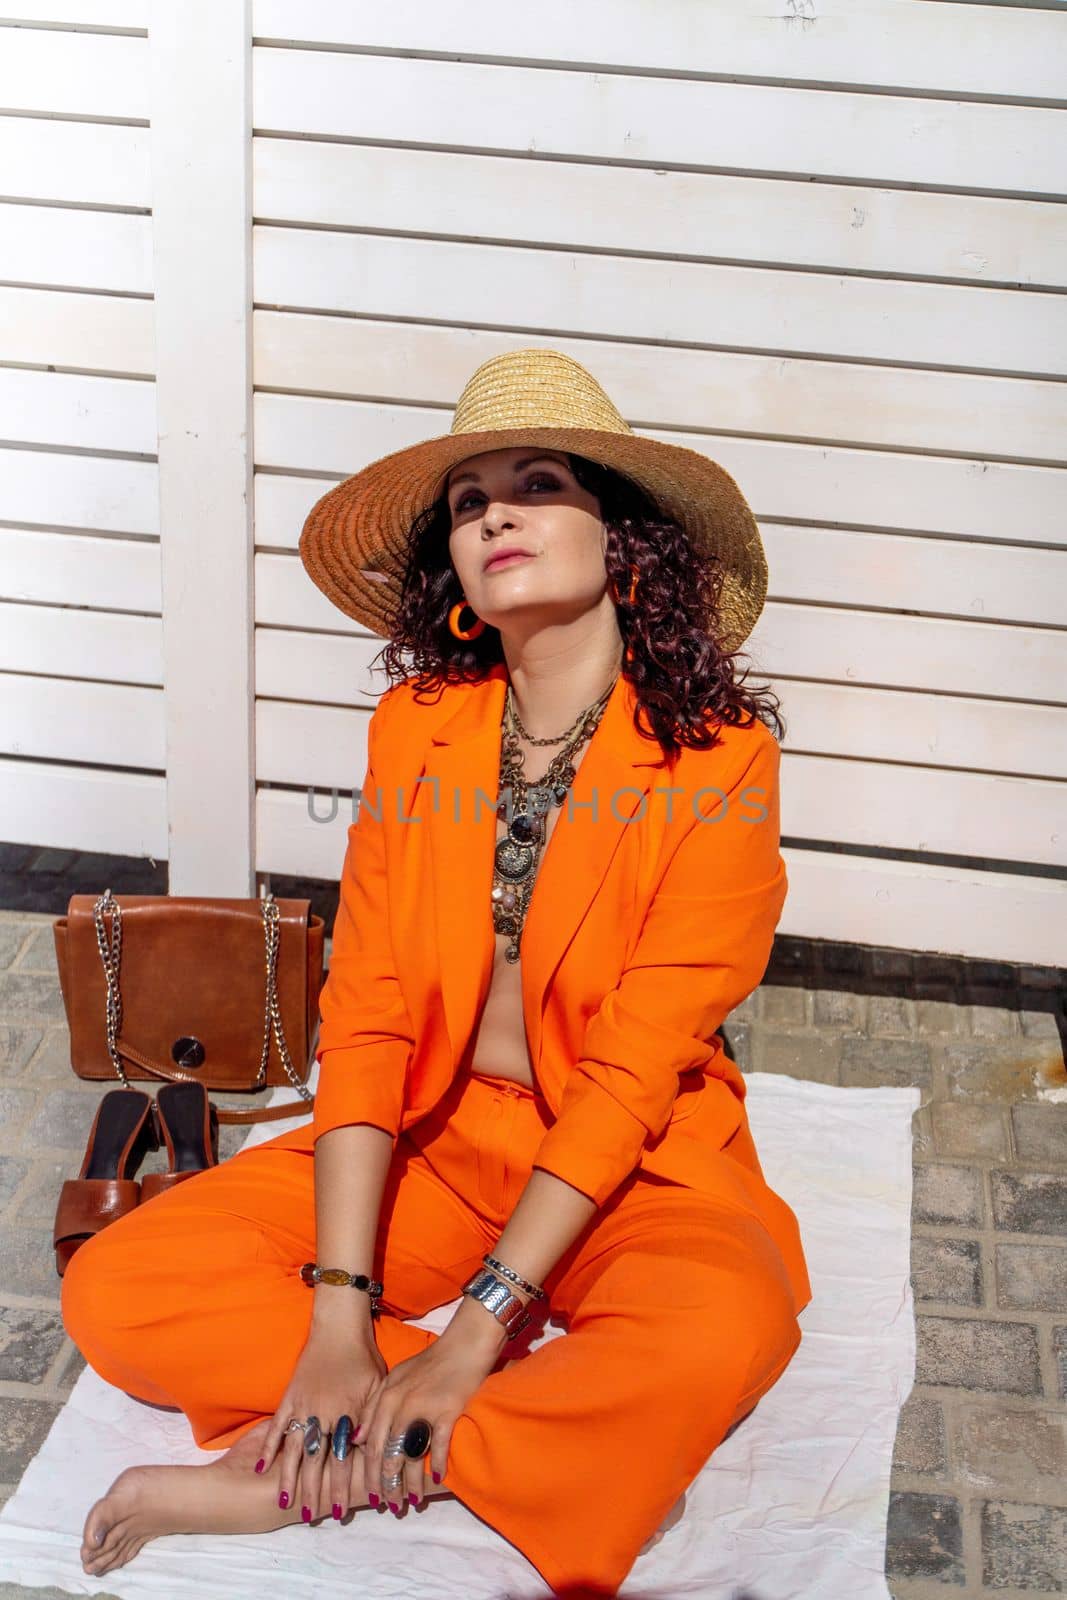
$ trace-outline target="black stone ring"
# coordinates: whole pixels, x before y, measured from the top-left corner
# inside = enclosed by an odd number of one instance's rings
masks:
[[[353,1420],[348,1414],[344,1414],[335,1424],[332,1435],[332,1452],[337,1461],[344,1461],[350,1449]]]
[[[432,1426],[425,1418],[418,1418],[411,1422],[405,1431],[403,1439],[403,1452],[410,1460],[420,1460],[429,1448],[432,1436]]]

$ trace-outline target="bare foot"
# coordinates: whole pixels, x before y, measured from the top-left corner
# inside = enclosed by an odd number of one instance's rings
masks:
[[[87,1515],[80,1554],[85,1573],[97,1577],[129,1562],[151,1538],[166,1534],[185,1533],[266,1531],[300,1519],[299,1507],[283,1512],[277,1506],[277,1472],[258,1477],[251,1469],[270,1421],[266,1418],[217,1460],[202,1466],[141,1466],[125,1470]],[[362,1472],[357,1470],[353,1478],[353,1499],[362,1495]]]
[[[656,1546],[664,1536],[668,1532],[681,1520],[686,1508],[686,1496],[684,1492],[669,1512],[658,1530],[643,1545],[639,1554],[646,1553]]]

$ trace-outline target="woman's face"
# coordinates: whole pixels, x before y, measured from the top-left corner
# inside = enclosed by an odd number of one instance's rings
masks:
[[[596,497],[579,485],[562,452],[527,446],[482,452],[454,466],[448,475],[446,490],[451,519],[450,554],[465,597],[479,617],[504,631],[521,620],[543,622],[569,619],[597,605],[606,594],[605,533]],[[493,561],[508,549],[526,552],[522,557]]]

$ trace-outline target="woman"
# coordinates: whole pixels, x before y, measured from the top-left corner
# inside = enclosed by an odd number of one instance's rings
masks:
[[[390,639],[383,656],[394,682],[370,720],[368,770],[344,862],[329,977],[322,996],[315,1121],[200,1175],[126,1216],[80,1248],[63,1280],[65,1323],[97,1372],[134,1395],[184,1410],[200,1445],[227,1453],[205,1468],[144,1468],[123,1475],[87,1517],[84,1570],[106,1574],[159,1532],[260,1530],[379,1504],[397,1515],[451,1493],[521,1550],[559,1595],[613,1595],[643,1548],[682,1511],[686,1486],[792,1359],[810,1289],[794,1213],[766,1184],[747,1127],[744,1080],[723,1051],[718,1025],[762,979],[787,887],[778,831],[778,745],[731,666],[764,601],[767,574],[756,524],[733,479],[698,453],[634,436],[593,376],[559,352],[521,349],[486,361],[469,380],[447,435],[394,453],[331,490],[310,513],[299,548],[312,578],[343,611]],[[549,1310],[567,1330],[521,1355],[514,1335]],[[410,1322],[460,1297],[440,1337]],[[609,1470],[608,1513],[595,1502]]]

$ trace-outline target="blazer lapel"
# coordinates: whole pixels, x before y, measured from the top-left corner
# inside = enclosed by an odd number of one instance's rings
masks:
[[[437,921],[444,1013],[454,1057],[458,1060],[470,1036],[491,980],[495,943],[491,907],[502,716],[508,678],[504,665],[497,663],[479,683],[465,686],[458,711],[435,731],[422,771],[428,791],[420,806],[428,820],[433,894]],[[635,701],[630,683],[620,674],[541,858],[522,935],[520,969],[527,1038],[532,1061],[538,1060],[544,999],[550,980],[604,879],[623,832],[640,809],[663,760],[659,745],[638,735],[632,720]]]

